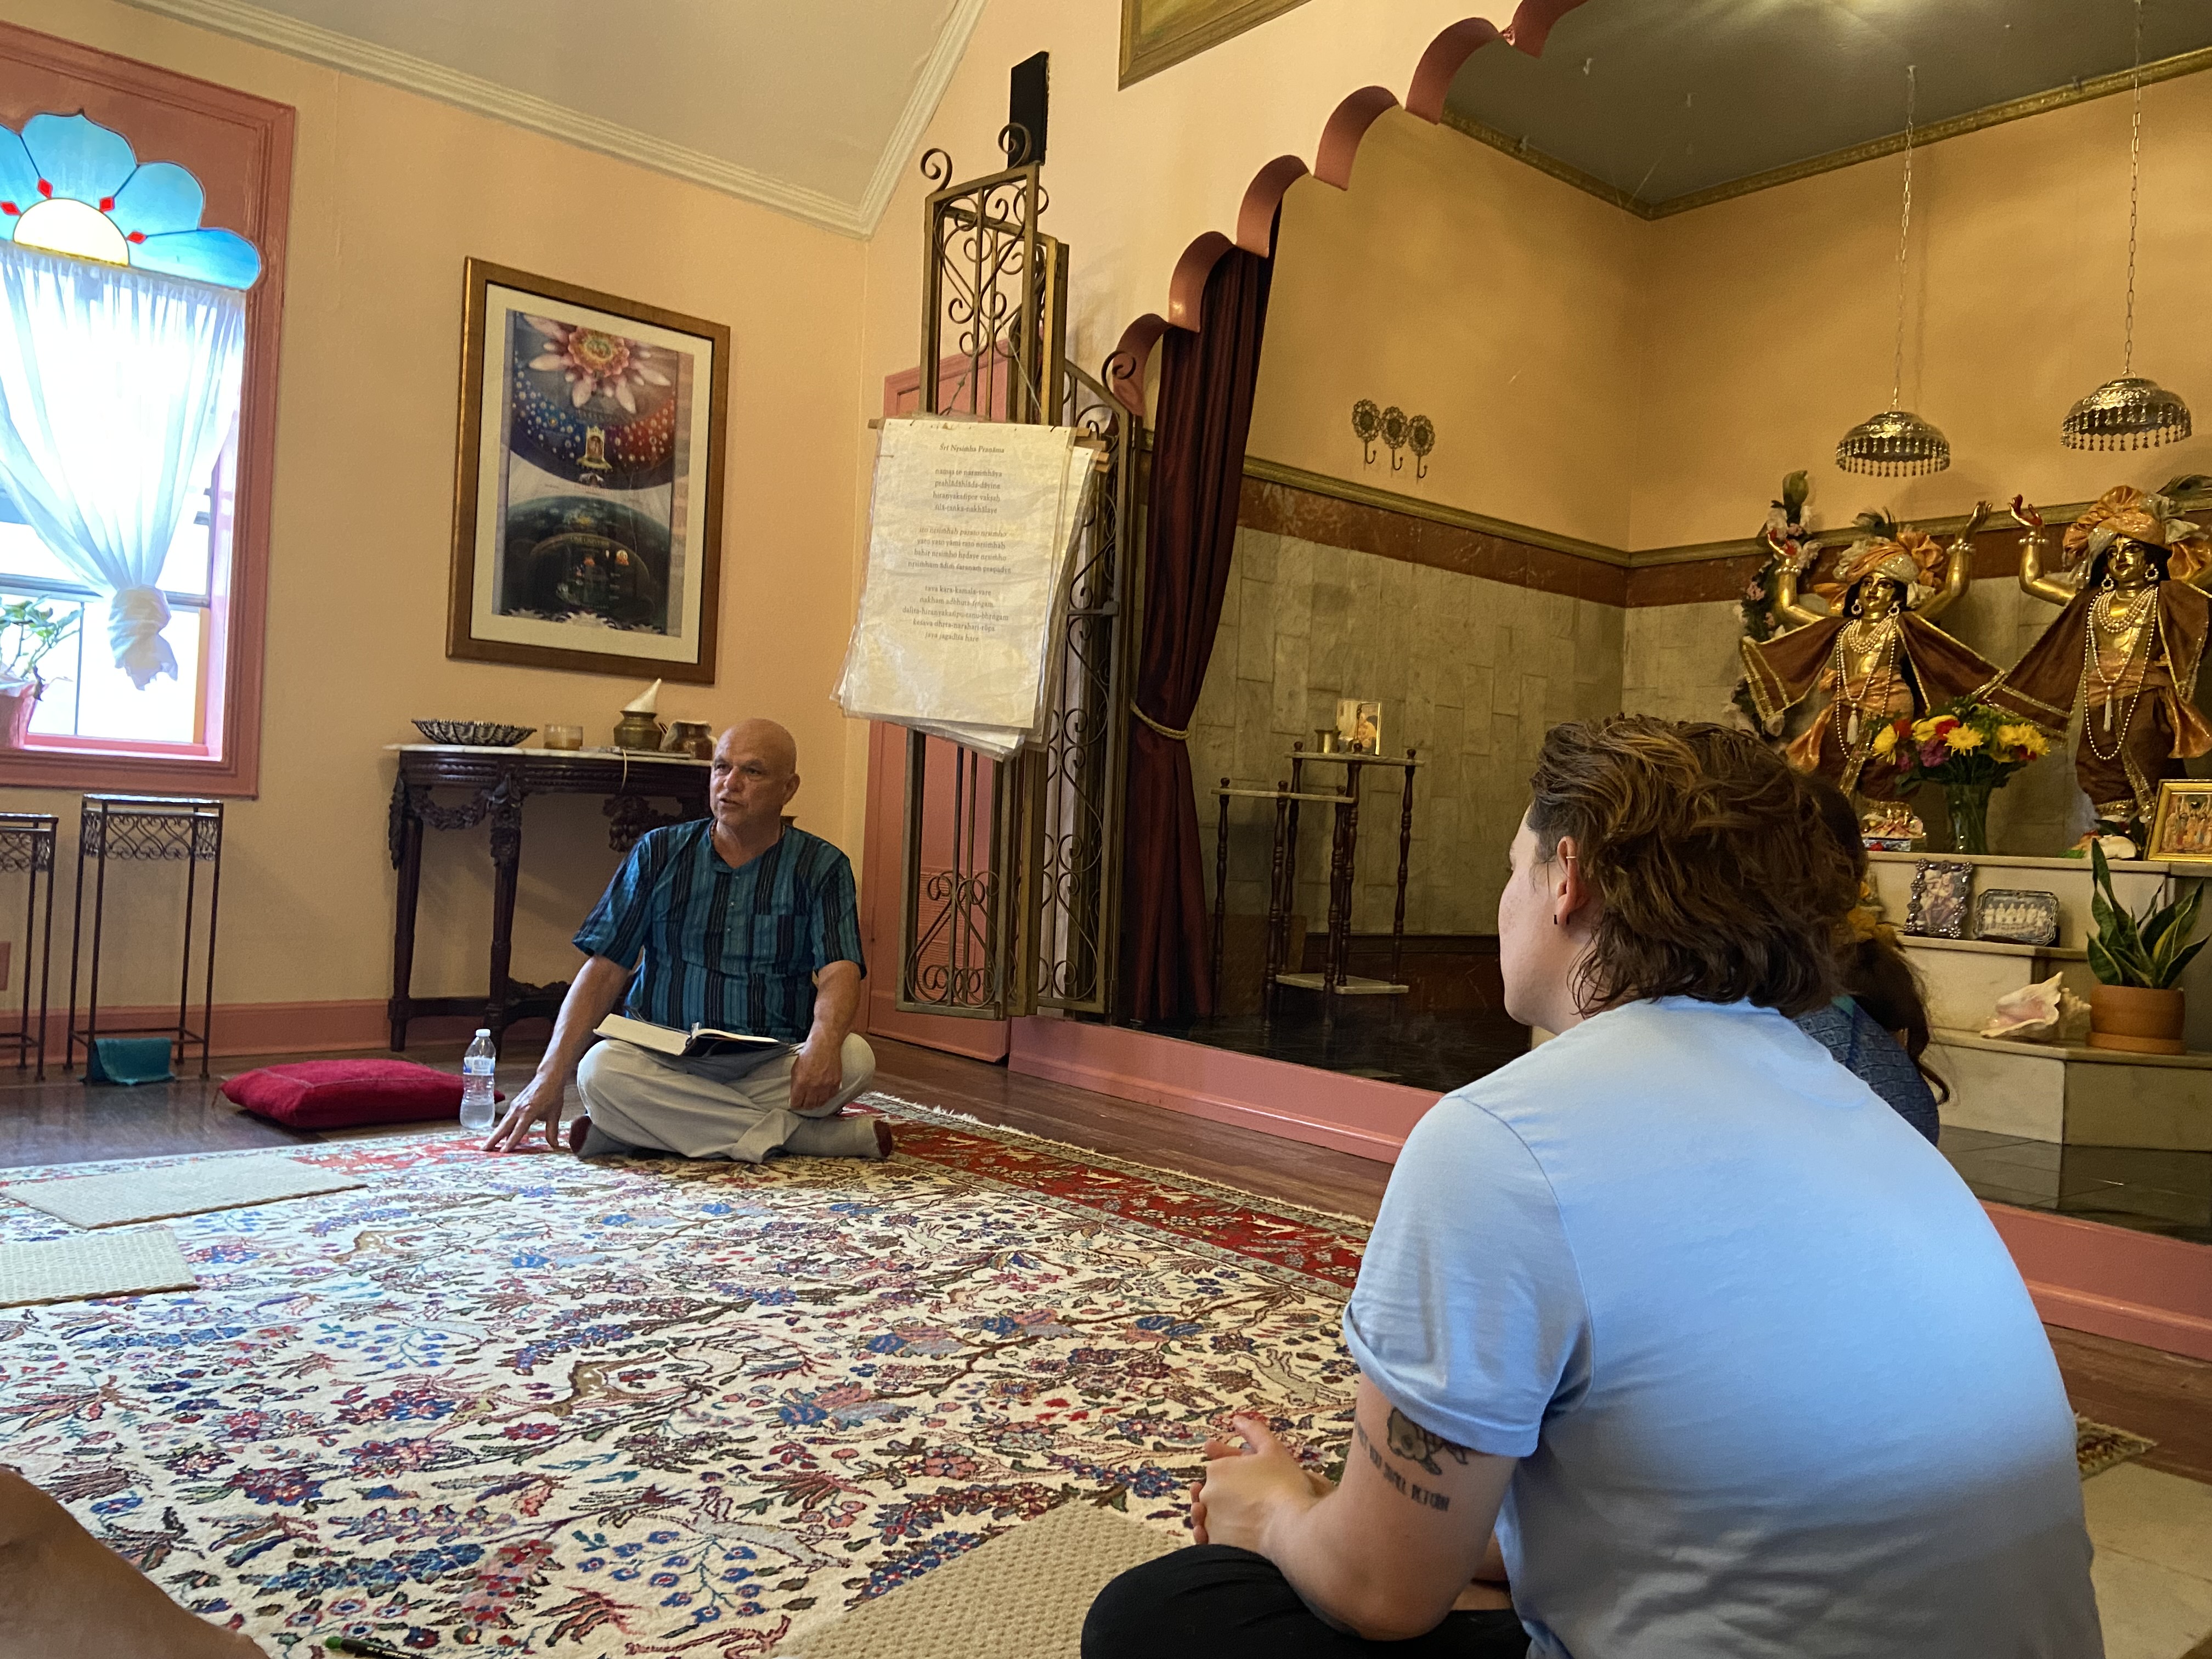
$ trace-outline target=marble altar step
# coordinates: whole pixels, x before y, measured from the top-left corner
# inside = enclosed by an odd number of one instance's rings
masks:
[[[1953,1090],[1940,1110],[1944,1125],[2070,1145],[2212,1152],[2212,1053],[2150,1055],[2074,1046],[2021,1042],[1981,1037],[1970,1030],[1937,1027],[1925,1059]]]

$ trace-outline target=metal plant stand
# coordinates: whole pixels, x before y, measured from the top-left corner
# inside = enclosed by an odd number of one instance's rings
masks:
[[[0,812],[0,872],[27,872],[23,948],[19,966],[22,983],[20,1025],[15,1032],[0,1032],[0,1048],[12,1046],[17,1050],[17,1071],[27,1070],[36,1054],[36,1079],[44,1080],[51,971],[54,871],[58,817],[43,813]],[[34,1021],[32,1011],[33,939],[38,939],[38,1011]],[[40,927],[40,890],[43,877],[45,890],[43,923]]]
[[[90,794],[83,797],[72,939],[66,1069],[74,1069],[80,1039],[88,1057],[97,1036],[170,1034],[179,1065],[189,1045],[198,1044],[201,1078],[208,1078],[224,804],[205,798]],[[173,1024],[100,1028],[100,991],[107,867],[111,860],[131,862],[185,862],[186,867],[182,957],[177,1017]],[[204,1000],[201,1029],[194,1033],[188,1024],[198,865],[204,861],[211,866],[208,887]],[[83,937],[87,864],[93,866],[92,927],[88,964]],[[85,1024],[81,1030],[76,1022],[80,969],[88,965],[89,983]]]

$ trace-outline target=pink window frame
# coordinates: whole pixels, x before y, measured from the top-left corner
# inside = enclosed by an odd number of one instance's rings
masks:
[[[208,683],[205,730],[215,742],[198,745],[149,744],[140,753],[105,739],[40,738],[25,752],[0,752],[0,786],[251,797],[258,793],[269,550],[274,478],[277,387],[295,115],[293,107],[10,24],[0,23],[0,122],[14,128],[40,112],[82,112],[129,138],[142,160],[171,160],[195,173],[207,193],[203,222],[234,230],[253,242],[261,253],[264,274],[246,296],[246,349],[235,449],[227,455],[214,511],[232,514],[228,593],[218,591],[210,613],[209,640],[225,635],[223,673]]]

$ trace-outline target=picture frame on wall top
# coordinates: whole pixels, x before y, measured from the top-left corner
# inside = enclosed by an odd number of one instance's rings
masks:
[[[448,606],[448,657],[702,684],[715,681],[730,335],[726,325],[471,258],[465,264],[458,455]]]
[[[1121,0],[1121,45],[1119,86],[1124,88],[1204,52],[1304,3],[1306,0]]]

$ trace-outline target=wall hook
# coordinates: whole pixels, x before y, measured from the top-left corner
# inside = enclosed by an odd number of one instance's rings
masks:
[[[1392,451],[1392,471],[1402,470],[1403,458],[1399,452],[1405,447],[1407,437],[1408,418],[1401,409],[1394,404],[1386,408],[1381,416],[1382,442]]]
[[[1372,465],[1376,459],[1373,445],[1382,424],[1382,413],[1371,400],[1363,398],[1355,403],[1351,416],[1352,429],[1363,444],[1363,460],[1364,465]]]

